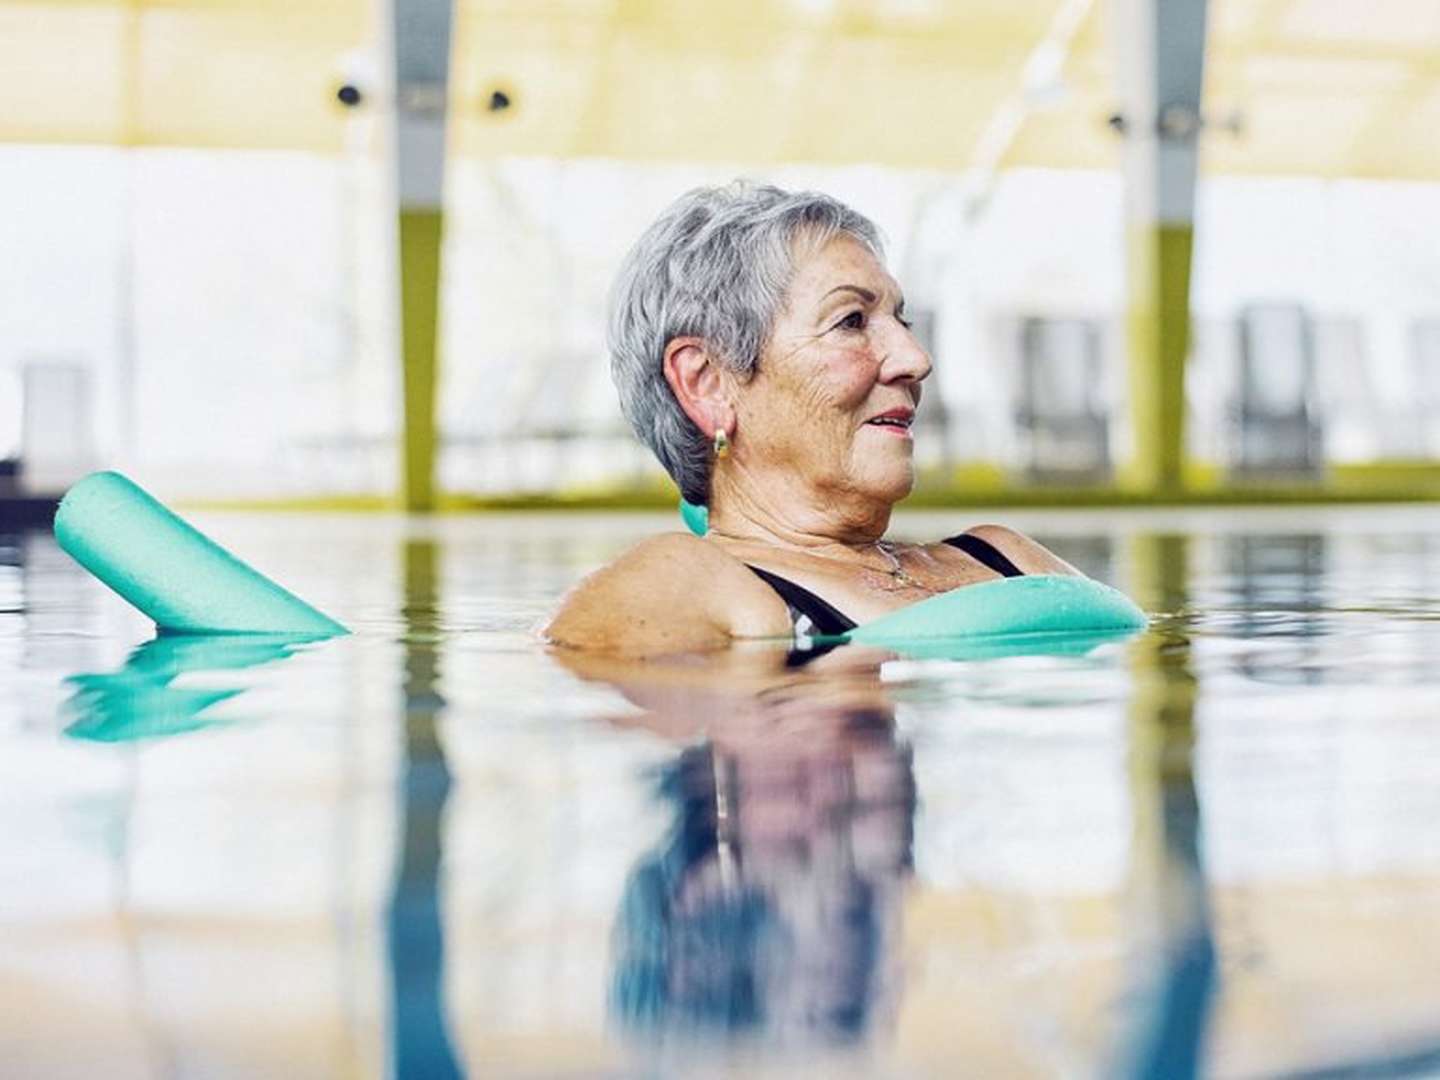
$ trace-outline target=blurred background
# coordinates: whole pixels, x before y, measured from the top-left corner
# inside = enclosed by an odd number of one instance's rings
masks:
[[[924,501],[1424,497],[1440,486],[1440,142],[1440,6],[1426,0],[1014,0],[455,0],[134,0],[122,3],[3,0],[0,24],[0,497],[47,497],[91,467],[121,467],[162,494],[199,499],[439,506],[509,500],[666,501],[672,489],[619,419],[602,340],[606,291],[618,261],[642,228],[683,189],[743,176],[830,191],[876,219],[936,366],[917,438]],[[406,211],[428,213],[434,250],[402,240]]]

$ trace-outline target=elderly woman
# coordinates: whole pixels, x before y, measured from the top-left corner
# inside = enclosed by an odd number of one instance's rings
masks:
[[[714,649],[739,639],[837,633],[931,595],[1003,576],[1079,573],[1039,544],[1005,527],[984,524],[936,544],[886,540],[892,510],[914,485],[912,423],[932,362],[906,322],[901,288],[885,269],[879,232],[867,218],[828,196],[737,183],[681,196],[646,232],[626,259],[613,294],[610,333],[613,375],[626,417],[692,503],[708,506],[710,529],[704,538],[677,531],[646,540],[572,589],[544,632],[556,644],[641,656]]]

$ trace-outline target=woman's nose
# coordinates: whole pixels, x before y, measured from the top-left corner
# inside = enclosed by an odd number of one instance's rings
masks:
[[[903,325],[897,319],[891,341],[887,342],[888,347],[882,369],[882,377],[885,381],[900,380],[919,382],[928,377],[932,369],[932,362],[929,354],[910,328]]]

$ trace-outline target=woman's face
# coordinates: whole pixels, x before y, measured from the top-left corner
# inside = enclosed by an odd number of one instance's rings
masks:
[[[913,482],[913,445],[910,426],[920,399],[920,383],[931,371],[931,361],[906,324],[899,286],[865,245],[843,234],[820,247],[801,245],[794,278],[752,379],[740,389],[737,400],[736,449],[751,470],[802,482],[820,497],[897,501],[909,493]]]

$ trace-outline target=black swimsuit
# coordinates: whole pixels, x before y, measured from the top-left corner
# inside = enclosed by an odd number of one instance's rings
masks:
[[[810,638],[817,636],[837,636],[855,629],[858,624],[826,601],[808,590],[776,574],[751,565],[750,569],[774,589],[787,604],[797,644],[808,647]],[[944,543],[964,551],[989,568],[1006,577],[1023,576],[1023,572],[991,544],[975,535],[962,534],[945,539]]]

